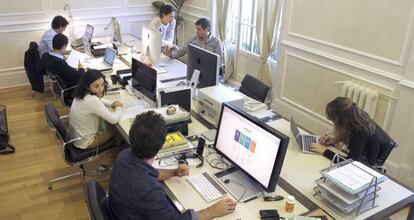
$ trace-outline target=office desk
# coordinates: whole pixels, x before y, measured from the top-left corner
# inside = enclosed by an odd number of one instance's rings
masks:
[[[290,123],[284,119],[278,119],[267,124],[290,137],[290,141],[281,173],[281,178],[294,188],[298,190],[301,194],[314,203],[319,207],[327,212],[336,219],[381,219],[391,215],[408,206],[411,206],[411,214],[413,211],[414,195],[413,191],[405,187],[395,180],[389,179],[380,184],[381,190],[377,191],[379,196],[376,201],[378,206],[363,213],[358,216],[343,216],[321,202],[313,196],[314,192],[312,187],[316,186],[315,181],[316,180],[321,177],[320,170],[329,166],[330,164],[330,160],[320,155],[314,155],[302,153],[294,144],[294,140],[290,130]]]

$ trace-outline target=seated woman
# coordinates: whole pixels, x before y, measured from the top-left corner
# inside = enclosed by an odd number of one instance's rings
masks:
[[[348,147],[348,154],[347,159],[351,159],[367,163],[375,166],[379,152],[379,148],[378,131],[376,123],[370,118],[368,114],[356,106],[351,99],[344,97],[337,97],[326,106],[326,114],[328,119],[334,123],[334,135],[326,135],[320,138],[319,143],[314,143],[311,148],[312,151],[322,154],[329,159],[333,159],[335,153],[328,148],[328,145],[335,145],[341,142]]]
[[[159,15],[152,20],[149,25],[151,27],[154,29],[158,30],[161,34],[162,38],[162,46],[164,46],[173,47],[174,43],[174,37],[176,24],[176,20],[174,19],[175,13],[175,9],[170,5],[164,5],[160,7]]]
[[[115,132],[114,126],[108,126],[107,121],[111,124],[116,124],[121,120],[123,103],[116,101],[112,102],[102,99],[105,93],[107,83],[104,76],[100,71],[91,69],[84,74],[80,80],[74,93],[74,99],[70,111],[70,117],[69,122],[72,133],[74,137],[86,137],[86,138],[79,140],[74,143],[75,147],[83,149],[96,147],[106,142],[114,136]],[[108,110],[107,106],[113,107],[114,111]]]

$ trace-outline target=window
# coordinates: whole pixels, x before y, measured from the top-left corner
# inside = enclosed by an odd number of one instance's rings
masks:
[[[240,43],[240,49],[247,52],[254,54],[259,54],[259,50],[257,42],[256,29],[257,0],[237,0],[233,2],[231,13],[231,33],[230,31],[231,42],[235,45],[238,39]],[[278,55],[277,50],[275,53],[271,54],[270,59],[277,60]],[[280,28],[278,28],[277,34],[279,37]],[[237,34],[240,29],[240,36]],[[242,2],[242,5],[239,4]]]

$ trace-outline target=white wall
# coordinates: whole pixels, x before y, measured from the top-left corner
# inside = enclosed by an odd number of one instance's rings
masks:
[[[375,89],[381,93],[379,103],[374,118],[401,146],[393,151],[386,164],[390,174],[414,187],[414,166],[411,161],[414,156],[414,135],[414,102],[414,71],[413,22],[414,14],[412,1],[408,0],[387,1],[367,0],[363,1],[355,0],[342,1],[322,0],[314,0],[311,5],[307,0],[291,0],[285,2],[281,41],[280,58],[278,62],[276,73],[275,98],[272,105],[285,116],[294,114],[301,125],[316,133],[320,133],[329,130],[331,125],[325,118],[324,110],[326,105],[330,100],[339,95],[340,89],[332,84],[337,80],[353,80]]]
[[[156,14],[151,4],[152,0],[73,0],[69,1],[65,0],[2,0],[0,10],[0,50],[0,84],[0,88],[28,84],[28,81],[24,71],[23,62],[24,52],[32,40],[38,42],[41,36],[46,30],[50,28],[50,24],[53,17],[60,14],[69,19],[67,11],[63,10],[65,2],[69,2],[72,12],[74,23],[68,26],[73,28],[78,37],[82,36],[86,24],[92,24],[95,28],[94,36],[105,36],[104,26],[109,22],[111,16],[116,16],[120,22],[123,33],[131,33],[136,35],[140,35],[142,25],[149,22]],[[69,28],[67,28],[64,34],[69,35]]]

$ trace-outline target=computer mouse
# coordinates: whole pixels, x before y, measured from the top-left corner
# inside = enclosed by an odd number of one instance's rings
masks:
[[[280,201],[284,199],[284,197],[279,195],[275,195],[277,196],[264,196],[263,199],[265,201]]]

